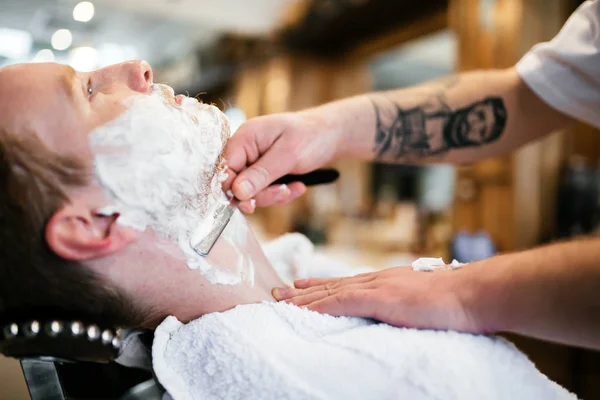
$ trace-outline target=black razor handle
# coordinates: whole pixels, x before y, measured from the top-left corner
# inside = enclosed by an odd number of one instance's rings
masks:
[[[312,186],[325,184],[329,184],[335,182],[339,177],[339,171],[335,169],[319,169],[306,174],[301,174],[297,175],[291,174],[286,175],[276,180],[273,184],[289,184],[295,182],[301,182],[308,186]]]

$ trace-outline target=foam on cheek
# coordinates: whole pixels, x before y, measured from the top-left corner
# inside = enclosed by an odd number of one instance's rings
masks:
[[[227,201],[221,190],[221,183],[225,178],[224,169],[220,164],[223,147],[229,136],[227,121],[216,107],[201,104],[193,99],[185,99],[182,109],[165,104],[159,93],[148,96],[136,96],[126,103],[127,111],[117,119],[91,133],[90,144],[95,156],[95,175],[114,203],[99,212],[107,214],[120,213],[117,223],[142,231],[149,227],[162,238],[176,243],[186,259],[189,268],[200,270],[212,283],[227,284],[239,284],[245,278],[250,265],[219,270],[206,259],[196,254],[190,244],[190,239],[199,235],[206,229],[211,208],[219,202]]]

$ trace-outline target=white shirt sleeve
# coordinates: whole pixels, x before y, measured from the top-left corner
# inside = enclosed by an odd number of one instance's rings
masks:
[[[527,85],[550,106],[574,118],[600,128],[600,2],[596,0],[590,0],[582,4],[571,16],[556,37],[549,42],[539,44],[533,47],[518,63],[516,67],[518,72]]]

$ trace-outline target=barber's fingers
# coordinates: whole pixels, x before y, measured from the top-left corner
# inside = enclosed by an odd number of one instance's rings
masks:
[[[289,173],[294,169],[295,163],[295,156],[290,154],[283,147],[277,146],[277,141],[269,150],[256,161],[247,168],[240,172],[234,181],[232,186],[232,190],[235,196],[241,200],[247,200],[255,196],[266,188],[277,179]]]
[[[256,202],[252,199],[240,203],[238,207],[244,214],[253,214],[256,209]]]
[[[365,289],[364,284],[359,283],[355,284],[342,287],[327,289],[322,288],[322,289],[309,292],[299,295],[292,297],[285,302],[289,303],[294,304],[298,306],[304,306],[320,300],[331,296],[335,296],[339,294],[343,291],[355,291]]]
[[[321,286],[329,284],[337,284],[354,283],[358,281],[362,281],[371,280],[375,278],[378,274],[378,272],[370,272],[368,273],[364,273],[348,277],[338,278],[340,277],[332,278],[321,278],[299,279],[295,280],[294,283],[295,288],[300,289],[304,289]]]
[[[341,278],[338,277],[334,278],[320,278],[298,279],[294,280],[294,287],[297,289],[305,289],[313,287],[318,287],[323,286],[327,284],[332,284],[337,283],[343,280],[349,278]]]
[[[223,182],[222,183],[222,189],[225,193],[226,192],[230,191],[233,183],[238,174],[231,168],[229,168],[225,171],[227,175],[227,179]]]
[[[296,162],[298,139],[281,139],[291,122],[288,114],[283,113],[259,117],[246,121],[229,141],[226,150],[225,155],[228,167],[239,175],[231,185],[234,195],[241,200],[247,200],[255,196],[277,179],[286,174],[292,172]]]
[[[273,205],[280,205],[287,204],[302,195],[306,192],[306,186],[300,182],[294,182],[287,185],[272,185],[267,188],[255,196],[256,206],[261,207],[265,207]]]
[[[352,288],[356,289],[358,284],[363,288],[367,287],[365,285],[375,280],[376,276],[372,274],[362,274],[354,277],[329,279],[319,279],[322,281],[328,281],[325,283],[320,285],[308,287],[306,289],[292,288],[275,288],[272,293],[277,300],[285,300],[300,296],[305,296],[313,293],[322,292],[331,294],[342,287],[344,290]],[[317,280],[313,278],[312,280]]]
[[[222,190],[229,195],[228,196],[232,195],[231,190],[231,186],[234,180],[237,176],[236,172],[230,168],[228,168],[227,172],[227,178],[222,184]],[[237,206],[242,212],[246,214],[251,214],[255,212],[256,206],[256,200],[251,199],[243,201]]]
[[[285,121],[278,114],[253,118],[243,123],[236,132],[234,136],[229,139],[225,153],[225,157],[227,161],[227,165],[235,171],[239,172],[249,165],[256,161],[261,155],[265,153],[280,136],[283,132],[285,125]]]
[[[337,316],[348,316],[370,318],[375,317],[377,305],[374,297],[376,290],[372,289],[359,289],[361,290],[342,291],[332,296],[327,296],[303,306],[309,309],[317,312]]]
[[[287,185],[290,191],[290,194],[287,199],[282,199],[280,203],[277,204],[287,204],[306,193],[307,189],[306,185],[304,183],[300,182],[294,182]]]
[[[260,193],[253,199],[240,202],[238,207],[244,214],[253,214],[257,207],[263,207],[275,205],[286,205],[302,195],[306,192],[306,186],[300,182],[295,182],[290,184],[283,190],[278,186],[269,187],[264,192]]]

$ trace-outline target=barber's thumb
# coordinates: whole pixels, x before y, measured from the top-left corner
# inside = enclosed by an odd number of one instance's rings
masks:
[[[235,197],[242,201],[251,199],[258,193],[268,186],[271,182],[269,173],[264,167],[258,166],[251,166],[238,175],[233,184],[232,190]],[[272,180],[278,179],[276,178]]]

